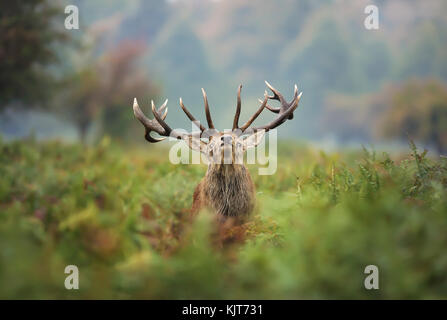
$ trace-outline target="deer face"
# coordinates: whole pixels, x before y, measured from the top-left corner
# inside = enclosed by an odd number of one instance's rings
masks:
[[[234,134],[230,133],[223,133],[215,142],[215,146],[213,149],[213,162],[221,163],[226,164],[241,164],[243,155],[243,140],[238,137]]]
[[[227,164],[236,163],[238,155],[242,154],[242,145],[237,136],[231,133],[221,133],[217,135],[212,137],[211,137],[206,149],[205,153],[210,163],[216,164],[223,163]]]
[[[244,136],[240,135],[240,132],[231,132],[217,133],[209,137],[208,142],[203,142],[199,137],[191,136],[193,137],[188,136],[185,140],[187,142],[191,149],[201,152],[207,157],[209,163],[214,164],[243,164],[243,157],[246,150],[257,146],[261,142],[266,130],[261,130],[248,136]]]

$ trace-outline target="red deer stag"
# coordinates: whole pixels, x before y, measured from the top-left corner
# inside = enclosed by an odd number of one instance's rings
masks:
[[[241,91],[242,85],[239,86],[237,94],[237,105],[231,133],[216,131],[211,116],[207,97],[203,87],[202,90],[206,117],[209,129],[205,128],[187,109],[180,98],[180,106],[188,118],[201,130],[200,134],[191,133],[187,134],[171,128],[165,121],[167,114],[167,99],[157,111],[152,100],[152,112],[155,119],[150,119],[145,116],[139,107],[135,97],[133,108],[136,118],[145,126],[145,139],[152,144],[166,139],[150,136],[153,131],[164,137],[172,137],[185,141],[190,148],[205,154],[208,160],[208,169],[205,176],[196,187],[193,197],[192,211],[197,212],[203,208],[208,208],[217,213],[220,218],[231,217],[242,217],[248,215],[253,209],[255,202],[255,188],[249,173],[242,160],[244,152],[249,148],[256,147],[260,142],[266,132],[279,126],[287,120],[293,118],[293,112],[298,106],[302,93],[298,94],[298,89],[295,84],[294,97],[291,102],[287,102],[281,93],[274,88],[266,81],[267,86],[273,93],[272,97],[265,91],[263,100],[259,108],[244,125],[239,126],[239,118],[241,110]],[[251,128],[249,127],[265,108],[279,115],[266,125]],[[267,103],[269,99],[277,100],[281,103],[279,108],[270,107]]]

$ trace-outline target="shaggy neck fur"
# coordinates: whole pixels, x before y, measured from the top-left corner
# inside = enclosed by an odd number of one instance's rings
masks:
[[[225,216],[233,216],[247,214],[252,211],[254,203],[254,187],[248,171],[244,165],[239,164],[211,164],[208,169],[205,179],[207,188],[204,191],[209,204],[216,212]]]

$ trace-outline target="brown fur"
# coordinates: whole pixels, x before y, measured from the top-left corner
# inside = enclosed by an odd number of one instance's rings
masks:
[[[193,198],[192,212],[196,213],[202,209],[206,208],[218,213],[220,217],[224,218],[229,217],[241,217],[246,216],[253,210],[255,202],[255,188],[247,168],[241,164],[211,164],[208,168],[206,175],[197,186],[194,193]]]

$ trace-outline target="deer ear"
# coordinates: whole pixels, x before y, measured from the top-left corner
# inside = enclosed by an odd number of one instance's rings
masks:
[[[266,131],[264,130],[260,130],[244,139],[243,143],[244,151],[250,148],[256,147],[262,140],[264,136]]]
[[[200,137],[192,136],[187,136],[189,137],[184,137],[183,139],[188,145],[191,149],[199,152],[206,153],[207,148],[207,144],[200,139]]]

